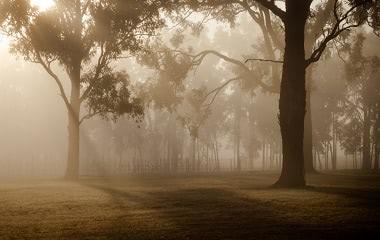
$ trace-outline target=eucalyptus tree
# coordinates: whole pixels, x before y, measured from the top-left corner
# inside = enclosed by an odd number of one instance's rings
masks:
[[[305,27],[312,14],[312,6],[313,0],[296,1],[292,0],[279,1],[271,0],[255,0],[245,1],[235,0],[225,1],[207,0],[205,1],[190,1],[195,8],[218,6],[223,8],[227,5],[234,4],[244,4],[247,12],[251,11],[258,4],[267,9],[281,21],[283,25],[285,42],[284,47],[282,76],[281,79],[279,108],[280,112],[279,119],[282,137],[283,165],[280,178],[276,184],[278,186],[285,186],[296,187],[305,185],[304,168],[303,144],[304,132],[304,122],[306,103],[306,69],[313,63],[319,61],[330,42],[337,38],[351,29],[362,25],[368,22],[377,32],[379,29],[379,23],[378,12],[380,8],[380,1],[372,0],[355,0],[345,1],[335,0],[331,12],[327,14],[332,15],[332,21],[321,28],[322,33],[317,41],[318,42],[310,55],[308,57],[305,51]],[[244,68],[244,64],[212,51],[207,51],[195,56],[200,60],[209,54],[213,54],[240,65]],[[284,3],[283,7],[278,3]],[[264,61],[269,59],[259,59]],[[260,86],[264,86],[259,81]]]
[[[46,11],[42,11],[32,6],[29,0],[0,0],[0,22],[2,31],[12,40],[12,52],[19,55],[23,56],[25,60],[39,64],[51,77],[55,81],[68,112],[68,154],[66,178],[71,179],[79,178],[79,126],[85,120],[97,115],[116,117],[127,112],[135,117],[143,113],[139,98],[135,98],[129,88],[129,79],[126,73],[116,71],[112,64],[125,54],[133,54],[142,49],[143,44],[163,23],[160,13],[160,9],[169,5],[170,1],[133,0],[128,1],[116,0],[93,1],[77,0],[56,0],[54,6]],[[70,96],[65,90],[66,79],[71,86]],[[88,112],[81,114],[81,108],[86,103]],[[63,71],[67,76],[61,76]]]
[[[211,16],[216,19],[226,21],[234,25],[238,15],[243,12],[247,13],[259,28],[262,34],[263,44],[256,56],[247,57],[247,61],[236,59],[215,50],[207,50],[200,53],[196,58],[196,62],[200,62],[207,55],[215,55],[241,69],[237,77],[243,80],[249,80],[255,83],[251,86],[255,88],[260,87],[265,91],[277,94],[280,92],[281,68],[282,59],[284,54],[284,45],[283,22],[259,1],[220,1],[210,0],[195,3],[193,1],[191,6],[195,9],[207,12],[206,16]],[[306,26],[305,45],[305,49],[306,55],[311,55],[314,49],[319,43],[325,32],[320,30],[325,26],[333,24],[334,17],[331,13],[334,8],[334,0],[317,2],[312,11],[311,16]],[[304,145],[305,171],[311,173],[316,172],[313,165],[312,146],[312,127],[310,102],[310,98],[312,79],[312,64],[306,74],[307,81],[305,126]],[[256,63],[258,61],[267,63],[269,80],[265,78],[259,78],[255,75],[256,69],[252,69],[253,64],[247,65],[248,60]],[[258,53],[263,58],[258,58]]]

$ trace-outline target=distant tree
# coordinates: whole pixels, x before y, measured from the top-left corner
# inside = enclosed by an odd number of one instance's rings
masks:
[[[377,147],[378,143],[378,122],[380,99],[380,89],[379,78],[380,58],[377,56],[364,56],[363,49],[365,38],[363,34],[358,34],[349,52],[346,63],[346,68],[348,84],[348,93],[344,103],[345,103],[345,110],[344,114],[349,116],[351,118],[356,118],[357,121],[361,123],[362,131],[362,169],[367,170],[372,168],[372,163],[371,142],[373,142],[378,155],[378,151]],[[374,158],[378,160],[378,156]]]
[[[0,20],[1,28],[12,40],[12,52],[21,55],[28,61],[40,64],[57,84],[62,98],[67,108],[69,123],[68,154],[66,178],[71,179],[79,178],[79,126],[85,120],[99,114],[103,116],[113,115],[114,117],[126,113],[137,116],[142,114],[142,107],[139,100],[133,96],[129,88],[128,74],[116,71],[111,64],[126,53],[134,54],[141,49],[144,42],[155,30],[163,25],[163,21],[160,17],[159,9],[168,6],[169,1],[132,0],[128,1],[117,0],[95,1],[67,0],[56,0],[54,6],[46,11],[42,11],[32,6],[29,0],[0,0]],[[54,69],[55,65],[61,67],[67,75],[71,86],[71,92],[70,96],[65,92],[63,78]],[[81,107],[85,102],[87,106],[88,112],[81,115]]]
[[[193,89],[186,93],[184,103],[179,112],[179,118],[185,128],[187,128],[190,134],[192,141],[192,151],[191,149],[192,157],[191,156],[192,164],[192,170],[200,170],[200,166],[201,164],[199,156],[197,156],[198,148],[199,131],[201,127],[205,122],[210,114],[210,109],[204,107],[204,102],[208,93],[206,87],[201,87],[203,88]]]
[[[162,148],[165,149],[165,156],[163,157],[166,162],[166,170],[177,170],[179,162],[179,157],[183,155],[182,150],[183,140],[180,140],[179,137],[181,122],[177,107],[184,101],[186,88],[185,84],[185,80],[191,66],[191,59],[187,56],[170,51],[167,47],[156,41],[150,48],[150,50],[138,56],[139,63],[153,70],[153,74],[144,85],[141,87],[146,100],[155,109],[162,112],[168,119],[164,123],[166,126],[163,140],[164,144]]]

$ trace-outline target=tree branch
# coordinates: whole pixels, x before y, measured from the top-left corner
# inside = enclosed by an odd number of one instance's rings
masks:
[[[220,86],[215,89],[207,94],[205,98],[206,100],[210,95],[214,95],[213,96],[211,100],[206,106],[211,106],[214,102],[219,93],[228,85],[232,82],[243,79],[239,76],[228,80]]]
[[[100,55],[98,59],[97,64],[95,68],[95,73],[89,85],[80,98],[80,101],[81,103],[86,100],[89,94],[96,84],[97,80],[99,77],[102,71],[102,70],[106,64],[107,60],[106,56],[105,43],[102,43],[100,47]]]
[[[213,50],[208,50],[201,52],[196,55],[187,55],[193,57],[194,64],[196,65],[200,65],[205,58],[206,56],[211,55],[217,56],[225,61],[233,64],[241,68],[245,74],[247,76],[251,75],[252,71],[242,62],[236,59],[229,57],[228,56]],[[257,79],[253,79],[258,85],[267,91],[273,92],[273,86],[268,85],[262,81]],[[269,60],[267,61],[271,61],[273,60]]]
[[[326,36],[321,42],[318,48],[314,50],[309,59],[306,60],[306,67],[315,62],[319,61],[321,57],[329,42],[333,40],[337,37],[343,32],[359,26],[363,23],[361,21],[357,22],[346,25],[344,24],[348,24],[348,20],[356,9],[361,6],[365,4],[370,2],[372,0],[366,0],[360,1],[356,4],[352,6],[340,17],[339,16],[338,12],[339,4],[339,0],[335,0],[334,7],[334,16],[336,20],[336,22],[332,28]]]
[[[58,76],[54,73],[50,67],[50,63],[45,63],[40,54],[37,50],[35,53],[38,61],[35,62],[41,64],[46,71],[55,81],[58,86],[60,93],[60,95],[64,101],[65,104],[70,113],[75,116],[76,114],[72,108],[70,103],[68,99],[61,81]]]
[[[277,6],[276,5],[274,0],[254,0],[264,7],[270,10],[273,14],[277,16],[283,21],[284,21],[286,16],[286,12],[281,9]]]
[[[93,113],[89,113],[82,117],[79,122],[79,126],[81,124],[86,120],[90,119],[95,116],[101,113],[99,112],[91,112]]]
[[[281,64],[285,62],[278,60],[277,60],[259,59],[261,58],[248,58],[250,59],[246,59],[244,63],[248,63],[249,61],[253,61],[268,62],[277,63],[281,63]]]

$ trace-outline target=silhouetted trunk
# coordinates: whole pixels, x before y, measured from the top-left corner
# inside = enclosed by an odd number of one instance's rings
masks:
[[[367,107],[364,111],[364,117],[363,122],[364,120],[363,129],[363,150],[362,157],[363,155],[362,166],[362,170],[367,170],[371,169],[371,163],[370,144],[370,130],[371,126],[370,121],[370,112],[368,108]]]
[[[314,167],[313,160],[313,155],[312,150],[313,146],[312,139],[312,118],[311,114],[310,97],[310,90],[308,90],[306,94],[306,110],[305,119],[304,124],[305,122],[304,131],[304,150],[305,168],[305,172],[308,173],[315,173],[316,171]]]
[[[262,143],[262,170],[265,170],[265,161],[266,149],[265,138]]]
[[[380,110],[378,110],[374,131],[374,135],[375,153],[375,158],[374,168],[378,170],[379,169],[380,153]]]
[[[337,144],[336,127],[336,122],[335,115],[336,114],[332,113],[332,147],[331,151],[332,157],[331,155],[332,166],[332,170],[336,170],[337,168]]]
[[[196,167],[196,138],[194,137],[192,137],[192,158],[191,156],[192,160],[191,169],[193,171],[195,171]]]
[[[296,187],[305,185],[303,148],[304,126],[305,109],[306,105],[305,76],[305,64],[304,33],[306,21],[308,15],[309,7],[307,1],[286,1],[286,7],[287,13],[284,21],[285,29],[285,47],[284,62],[280,96],[280,124],[282,136],[283,152],[283,165],[281,175],[276,184],[277,186]]]
[[[325,170],[328,170],[329,168],[329,142],[326,142],[325,147]]]
[[[319,165],[320,170],[322,170],[323,166],[322,168],[322,162],[320,157],[320,153],[318,151],[317,154]]]
[[[315,167],[313,163],[313,130],[312,123],[311,100],[311,94],[313,75],[313,65],[310,65],[306,71],[306,110],[304,122],[304,150],[305,172],[308,173],[316,173]],[[307,56],[310,56],[312,53],[314,45],[314,40],[307,39],[305,45],[305,49]],[[313,39],[316,36],[312,36]]]
[[[238,102],[235,111],[235,138],[236,156],[236,169],[237,171],[241,171],[241,167],[240,148],[240,144],[241,138],[240,134],[241,128],[240,130],[241,114],[241,92],[238,92]]]
[[[121,174],[123,173],[123,150],[120,150],[119,154],[118,169],[118,173]]]
[[[254,159],[254,152],[252,147],[251,145],[248,151],[249,168],[251,170],[253,170],[253,167],[254,163],[253,165]]]
[[[215,133],[215,156],[216,164],[216,168],[219,172],[220,169],[220,165],[219,154],[219,150],[217,136]]]
[[[237,171],[241,171],[241,166],[240,149],[240,127],[238,122],[237,132],[235,133],[237,134],[236,137],[236,167]]]

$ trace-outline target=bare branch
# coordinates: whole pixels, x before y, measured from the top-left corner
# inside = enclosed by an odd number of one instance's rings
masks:
[[[284,63],[283,61],[275,60],[262,59],[258,58],[248,58],[250,59],[246,59],[244,63],[248,63],[250,61],[254,61],[267,62],[278,63],[282,63],[280,64]]]
[[[228,85],[232,82],[243,79],[242,78],[243,77],[239,77],[241,76],[230,79],[225,82],[220,86],[215,89],[207,94],[205,98],[207,99],[209,96],[213,95],[212,99],[211,100],[206,106],[210,107],[214,102],[219,93]]]
[[[36,63],[37,63],[41,64],[46,71],[55,81],[58,86],[60,93],[60,95],[64,101],[65,104],[67,108],[70,112],[72,114],[75,116],[76,114],[72,108],[64,89],[64,88],[61,81],[58,76],[54,73],[50,67],[50,63],[45,63],[40,54],[37,50],[35,53],[37,59]]]
[[[352,15],[357,8],[365,4],[370,2],[372,0],[363,0],[352,6],[340,17],[339,18],[338,9],[340,5],[339,0],[335,0],[334,7],[334,16],[336,20],[336,22],[332,28],[321,42],[319,46],[314,50],[309,59],[307,59],[305,63],[306,67],[313,63],[318,61],[321,57],[329,42],[333,40],[340,35],[343,31],[348,31],[353,28],[360,26],[363,22],[355,22],[350,24],[349,25],[348,20]]]
[[[86,120],[90,119],[95,116],[101,113],[99,112],[93,112],[91,113],[91,112],[85,115],[80,119],[79,124],[81,124]]]
[[[242,62],[236,59],[229,57],[228,56],[213,50],[207,50],[193,56],[194,61],[195,65],[199,65],[204,60],[206,56],[211,55],[217,56],[225,61],[233,64],[239,67],[243,70],[245,76],[250,76],[252,73],[251,69],[250,69]],[[258,79],[253,78],[252,80],[254,81],[261,87],[267,91],[272,92],[274,92],[274,87],[269,85]]]

